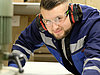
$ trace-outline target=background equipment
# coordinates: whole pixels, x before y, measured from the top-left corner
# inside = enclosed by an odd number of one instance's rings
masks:
[[[18,71],[18,69],[16,68],[11,67],[3,66],[3,61],[8,59],[9,56],[8,51],[9,44],[11,43],[12,37],[12,23],[11,25],[12,21],[13,11],[13,7],[12,0],[0,0],[0,75],[17,75]]]

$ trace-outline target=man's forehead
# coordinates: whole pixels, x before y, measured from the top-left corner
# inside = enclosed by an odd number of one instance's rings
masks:
[[[64,3],[58,5],[51,9],[50,10],[46,9],[44,10],[48,10],[48,11],[58,8],[56,9],[60,8],[64,9],[68,8],[69,3],[68,2],[64,2]],[[40,9],[44,9],[43,7]]]
[[[41,13],[43,17],[43,18],[48,19],[46,18],[52,17],[53,18],[59,15],[66,13],[64,12],[68,10],[68,3],[64,3],[62,4],[61,4],[57,6],[50,10],[47,10],[43,8],[41,8]],[[54,17],[53,17],[53,16],[54,16]]]

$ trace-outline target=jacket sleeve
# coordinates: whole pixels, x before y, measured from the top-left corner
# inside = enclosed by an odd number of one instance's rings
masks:
[[[88,39],[86,45],[86,49],[84,51],[86,58],[84,62],[83,71],[82,75],[100,75],[100,19],[94,23],[94,25],[91,30],[89,34]]]
[[[36,19],[34,19],[32,23],[23,31],[22,31],[20,35],[16,41],[12,48],[12,55],[14,53],[18,55],[23,55],[24,56],[24,60],[21,61],[22,66],[24,66],[27,59],[29,59],[31,53],[35,51],[34,50],[42,46],[43,44],[43,42],[39,33],[39,30],[36,25],[38,25],[36,23]],[[9,61],[8,65],[10,66],[17,67],[17,66],[13,61]]]

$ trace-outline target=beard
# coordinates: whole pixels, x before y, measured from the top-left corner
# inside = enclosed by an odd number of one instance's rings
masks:
[[[69,29],[65,30],[63,28],[64,32],[61,36],[61,34],[59,34],[56,35],[52,33],[53,36],[58,40],[65,38],[70,32],[72,28],[72,25]]]

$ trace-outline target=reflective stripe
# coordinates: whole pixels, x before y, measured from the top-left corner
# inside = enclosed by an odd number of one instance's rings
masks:
[[[71,53],[73,53],[78,50],[82,48],[84,44],[84,40],[86,36],[84,36],[84,37],[78,40],[77,43],[73,44],[70,44]]]
[[[100,10],[98,10],[99,14],[100,16]]]
[[[24,55],[23,56],[26,61],[28,60],[26,55],[20,51],[18,50],[13,50],[12,53],[14,53],[20,56],[20,55]]]
[[[93,66],[89,67],[85,67],[83,70],[83,74],[85,70],[95,70],[99,72],[100,72],[100,69],[96,66]]]
[[[73,64],[68,60],[66,53],[65,44],[65,38],[63,38],[62,41],[62,49],[65,57],[69,62],[71,65]]]
[[[52,38],[45,36],[45,34],[40,32],[42,38],[44,43],[53,47],[56,49],[57,49],[55,45],[53,44],[52,39]]]
[[[22,46],[18,44],[13,44],[22,48],[29,54],[33,53],[28,49],[23,46]]]
[[[63,38],[62,41],[62,47],[65,58],[68,60],[66,53],[65,46],[65,40],[64,42],[65,38]]]
[[[90,59],[86,59],[84,63],[84,67],[86,65],[88,61],[93,60],[95,60],[100,61],[100,58],[88,58]]]
[[[75,52],[76,44],[77,43],[73,44],[70,44],[70,48],[72,54],[73,53]]]

